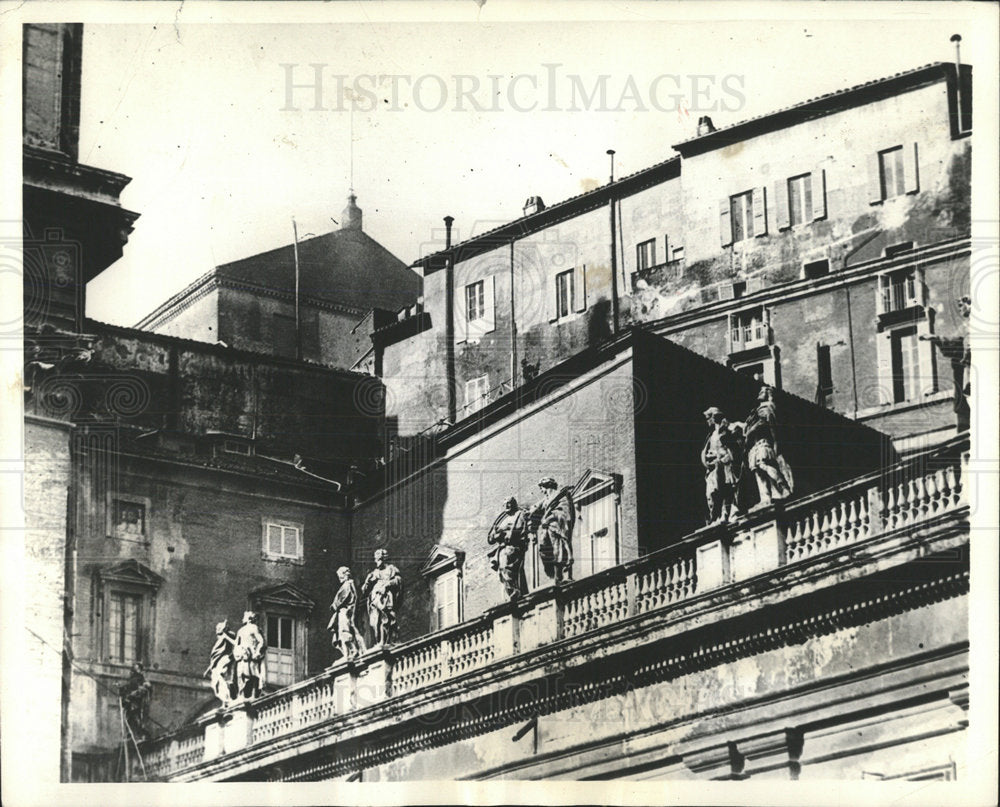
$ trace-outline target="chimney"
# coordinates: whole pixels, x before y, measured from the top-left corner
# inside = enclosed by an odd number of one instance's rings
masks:
[[[445,216],[444,221],[446,230],[445,239],[445,249],[450,249],[452,237],[452,226],[455,219],[451,216]]]
[[[701,116],[698,121],[697,130],[697,136],[702,136],[710,133],[716,131],[716,127],[714,125],[710,116]]]
[[[348,203],[341,215],[341,229],[352,230],[362,230],[362,210],[356,205],[356,196],[352,191],[348,198]]]
[[[523,212],[524,216],[528,216],[544,210],[545,206],[544,202],[540,196],[531,196],[526,201],[523,207]]]

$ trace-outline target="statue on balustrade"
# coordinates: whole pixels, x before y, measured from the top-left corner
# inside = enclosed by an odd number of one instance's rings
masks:
[[[730,424],[719,408],[713,406],[705,411],[704,415],[711,430],[707,437],[701,453],[701,460],[706,472],[706,499],[709,513],[707,523],[711,524],[733,521],[738,514],[737,497],[742,465],[743,449],[742,424]]]
[[[509,497],[504,503],[503,509],[493,522],[487,537],[488,544],[493,546],[488,555],[491,568],[499,573],[500,579],[504,586],[506,595],[512,601],[527,593],[527,583],[524,570],[524,560],[528,542],[525,515],[514,497]]]
[[[374,636],[374,645],[385,645],[391,643],[394,639],[398,621],[398,611],[403,591],[402,577],[397,567],[388,563],[388,552],[381,547],[374,552],[375,568],[368,575],[362,587],[362,594],[367,604],[370,625]]]
[[[236,634],[234,645],[234,656],[236,663],[236,701],[240,702],[259,697],[262,691],[265,673],[265,659],[266,643],[257,624],[257,614],[251,611],[245,611],[242,626]]]
[[[213,691],[224,707],[228,706],[232,703],[234,695],[235,660],[233,652],[236,634],[229,629],[227,620],[217,623],[215,628],[216,640],[210,652],[210,662],[203,675],[210,677],[211,684]]]
[[[759,494],[758,508],[769,505],[774,501],[784,499],[791,495],[794,484],[791,469],[779,451],[776,435],[776,409],[773,397],[773,388],[768,385],[763,385],[758,395],[758,404],[748,416],[743,427],[746,449],[746,466],[753,474],[756,481]]]
[[[538,556],[542,563],[545,574],[557,583],[572,581],[573,548],[572,539],[576,516],[575,507],[569,487],[559,487],[553,478],[545,477],[537,484],[543,497],[530,511],[528,521],[528,531],[533,541],[538,540]]]
[[[330,607],[333,612],[326,629],[331,632],[334,647],[339,650],[345,660],[354,659],[366,650],[364,641],[355,624],[355,614],[358,597],[357,590],[349,568],[342,565],[336,572],[341,584]]]
[[[135,741],[146,738],[145,724],[148,718],[149,707],[151,698],[152,684],[145,679],[143,664],[137,661],[133,663],[128,681],[120,686],[118,691],[125,724]]]
[[[971,384],[970,380],[971,362],[971,352],[969,338],[969,319],[971,312],[971,297],[963,296],[956,301],[956,307],[960,316],[961,333],[952,339],[935,335],[921,335],[919,340],[932,342],[949,361],[952,369],[954,393],[953,408],[956,415],[957,432],[969,431],[970,425],[970,408]]]

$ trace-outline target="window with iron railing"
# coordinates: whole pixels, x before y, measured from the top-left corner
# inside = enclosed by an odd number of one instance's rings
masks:
[[[770,323],[769,312],[764,307],[758,307],[730,315],[729,335],[730,339],[730,352],[734,353],[768,345],[770,341]]]
[[[879,314],[886,314],[917,306],[923,305],[922,282],[915,269],[907,268],[885,273],[879,277]]]

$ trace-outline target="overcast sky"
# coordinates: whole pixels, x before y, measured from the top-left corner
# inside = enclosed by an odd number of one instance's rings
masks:
[[[329,232],[340,218],[350,183],[353,117],[354,184],[367,232],[408,264],[440,236],[443,215],[454,215],[459,239],[519,215],[526,196],[541,195],[549,205],[608,180],[607,148],[616,148],[616,177],[672,156],[671,144],[690,136],[703,113],[722,126],[824,93],[953,56],[950,34],[963,34],[963,60],[975,62],[974,32],[954,4],[943,19],[938,5],[867,3],[867,20],[834,21],[815,19],[760,21],[653,19],[679,13],[674,5],[646,6],[618,22],[494,22],[491,4],[467,3],[468,22],[437,23],[255,24],[89,24],[85,25],[80,161],[132,176],[122,204],[141,214],[121,260],[89,285],[88,313],[97,319],[129,325],[214,266],[290,242],[293,214],[301,234]],[[313,85],[317,68],[323,84],[319,111],[311,88],[287,90],[287,82]],[[750,3],[721,10],[705,3],[693,12],[734,17]],[[796,4],[781,4],[785,17],[806,15]]]

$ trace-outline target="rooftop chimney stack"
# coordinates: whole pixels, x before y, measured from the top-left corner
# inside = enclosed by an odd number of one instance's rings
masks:
[[[545,209],[545,205],[544,202],[540,196],[531,196],[526,201],[523,207],[523,215],[526,216],[532,215]]]
[[[697,136],[702,136],[710,133],[716,131],[716,127],[714,125],[710,116],[701,116],[698,121],[697,130]]]
[[[341,215],[341,229],[350,230],[362,230],[362,210],[356,205],[356,196],[353,191],[349,194],[348,203]]]
[[[450,216],[444,216],[445,230],[445,249],[449,249],[451,247],[452,235],[452,228],[454,220],[454,217]]]

